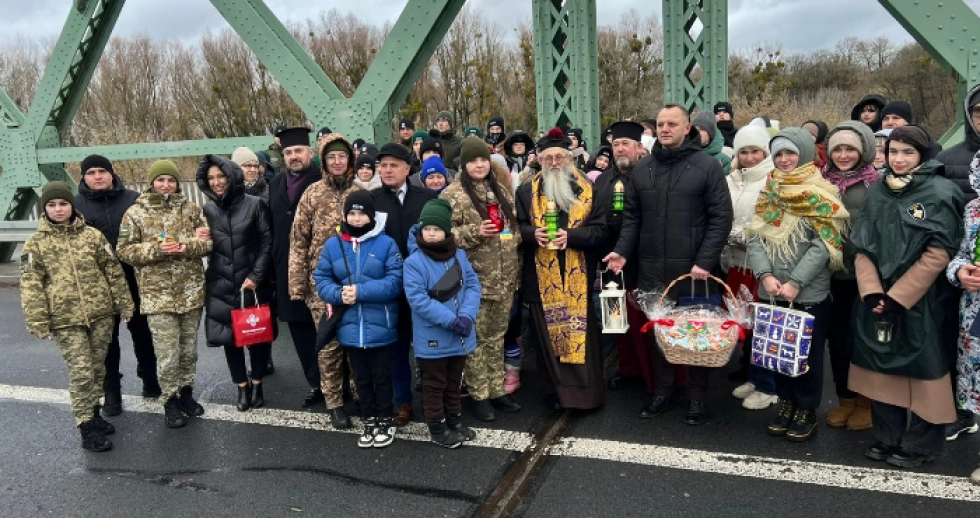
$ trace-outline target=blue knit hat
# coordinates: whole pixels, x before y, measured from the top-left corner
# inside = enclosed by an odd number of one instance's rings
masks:
[[[439,156],[431,156],[422,163],[420,170],[420,178],[423,184],[428,176],[432,174],[441,174],[448,181],[449,176],[442,160]]]

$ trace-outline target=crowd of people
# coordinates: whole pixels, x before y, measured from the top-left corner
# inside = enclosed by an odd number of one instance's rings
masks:
[[[776,407],[766,433],[800,443],[815,436],[822,397],[826,349],[838,402],[823,420],[828,427],[873,431],[876,441],[864,456],[906,469],[938,459],[946,442],[980,430],[980,326],[973,325],[980,308],[980,201],[980,84],[964,99],[965,141],[945,150],[914,119],[909,103],[870,95],[858,101],[849,120],[832,127],[817,119],[789,129],[762,115],[738,129],[732,104],[722,102],[692,118],[682,106],[667,104],[653,120],[615,122],[603,132],[601,146],[591,154],[579,128],[555,128],[536,139],[520,129],[508,132],[501,116],[456,135],[452,114],[440,111],[430,131],[416,130],[413,119],[400,120],[394,141],[378,146],[322,128],[311,141],[307,127],[276,128],[274,145],[258,152],[245,148],[202,158],[195,181],[209,201],[199,208],[181,192],[179,167],[169,159],[153,162],[143,194],[126,189],[108,158],[92,154],[82,162],[78,195],[61,182],[46,183],[39,201],[44,214],[21,256],[22,305],[29,332],[55,341],[69,367],[72,410],[86,450],[106,451],[114,428],[103,416],[121,413],[118,332],[124,320],[131,332],[144,396],[161,399],[166,426],[177,429],[206,410],[194,398],[198,330],[203,314],[207,346],[223,348],[241,412],[265,405],[264,380],[274,372],[271,342],[237,348],[232,313],[243,305],[268,304],[290,333],[308,388],[302,407],[324,404],[333,428],[352,428],[351,413],[362,418],[358,447],[386,447],[413,418],[417,390],[433,443],[454,449],[477,435],[464,424],[464,398],[472,418],[485,423],[522,410],[516,398],[523,352],[534,350],[542,398],[550,409],[595,409],[603,405],[609,391],[640,382],[649,396],[638,413],[646,419],[671,411],[678,387],[686,389],[686,424],[704,424],[712,367],[673,364],[643,327],[647,316],[631,303],[624,309],[631,328],[615,340],[620,369],[606,380],[597,293],[613,274],[622,274],[621,289],[648,292],[665,289],[678,306],[722,302],[718,289],[694,298],[694,283],[716,276],[756,301],[804,312],[813,319],[808,370],[795,376],[749,361],[753,328],[749,325],[730,377],[743,382],[731,393],[747,411]]]

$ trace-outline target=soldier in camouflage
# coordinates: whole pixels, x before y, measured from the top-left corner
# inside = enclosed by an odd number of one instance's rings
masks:
[[[49,182],[43,189],[40,203],[46,215],[38,221],[38,231],[25,242],[21,258],[21,301],[28,332],[41,339],[53,338],[68,366],[70,380],[69,389],[72,410],[82,438],[82,448],[93,451],[106,451],[113,446],[104,436],[114,432],[113,426],[101,417],[99,404],[103,394],[102,384],[105,374],[105,358],[112,336],[115,315],[119,315],[127,321],[133,316],[134,306],[122,269],[110,245],[101,232],[86,225],[83,216],[74,209],[74,197],[70,188],[62,182]]]
[[[353,183],[355,175],[352,147],[340,133],[332,133],[321,137],[318,142],[321,156],[322,179],[308,187],[302,195],[298,204],[290,238],[289,271],[289,293],[292,300],[305,302],[313,315],[314,324],[318,326],[325,310],[325,304],[318,296],[312,276],[319,260],[324,245],[329,238],[337,235],[343,216],[343,206],[348,194],[362,189]],[[318,352],[317,361],[320,371],[321,388],[333,426],[339,429],[350,428],[350,422],[344,411],[343,388],[344,351],[335,339]],[[353,383],[354,377],[350,376],[352,393],[356,393]]]
[[[482,291],[480,307],[475,324],[478,347],[467,358],[464,376],[473,402],[472,410],[475,417],[482,421],[491,421],[496,419],[494,408],[507,412],[518,412],[521,406],[506,394],[504,387],[505,373],[503,343],[520,271],[518,248],[520,243],[513,192],[508,171],[501,165],[491,163],[487,146],[477,137],[467,137],[461,145],[459,180],[447,187],[440,197],[448,201],[452,207],[452,232],[459,247],[465,251],[480,280]],[[496,226],[490,218],[487,207],[492,195],[497,204],[504,231],[499,233]]]
[[[141,301],[141,312],[147,316],[153,338],[167,426],[173,428],[186,425],[184,414],[198,416],[205,411],[193,398],[192,392],[197,359],[197,334],[205,298],[205,284],[202,258],[211,252],[212,244],[207,235],[207,223],[200,208],[181,194],[179,184],[180,173],[175,163],[168,160],[158,160],[151,167],[149,177],[150,186],[124,215],[120,230],[117,252],[120,259],[135,268]]]

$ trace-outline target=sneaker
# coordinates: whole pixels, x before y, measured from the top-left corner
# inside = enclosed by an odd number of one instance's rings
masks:
[[[446,418],[447,426],[461,435],[465,441],[471,441],[476,438],[476,432],[462,424],[462,413],[451,414],[453,413],[447,413]]]
[[[980,486],[980,468],[979,468],[973,472],[970,478],[970,481],[974,484]]]
[[[439,422],[428,424],[431,441],[440,446],[451,449],[455,449],[462,445],[464,439],[462,435],[447,426],[445,418]]]
[[[378,422],[374,439],[373,447],[378,448],[382,448],[386,447],[392,443],[397,429],[391,418],[381,418]]]
[[[164,410],[166,426],[170,428],[178,428],[186,426],[186,419],[179,407],[179,403],[176,396],[171,396],[166,402],[164,406]]]
[[[957,409],[957,421],[951,424],[946,425],[946,441],[953,441],[960,437],[961,434],[974,434],[980,431],[980,426],[976,423],[974,415],[968,411]]]
[[[190,416],[200,416],[204,414],[204,408],[193,398],[192,391],[192,387],[188,386],[184,386],[180,390],[178,402],[179,408],[182,412]]]
[[[783,400],[781,404],[779,411],[775,419],[768,425],[767,429],[769,434],[775,436],[784,436],[792,422],[795,411],[795,406],[793,402]]]
[[[757,391],[755,391],[743,400],[742,407],[751,410],[761,410],[777,404],[779,400],[778,396]]]
[[[785,435],[789,441],[797,442],[801,442],[809,440],[815,432],[817,425],[815,410],[797,409],[794,414],[793,421],[788,428]]]
[[[920,467],[922,464],[933,461],[934,457],[929,455],[918,453],[908,452],[901,450],[895,450],[886,460],[887,463],[893,466],[909,469]]]
[[[375,440],[375,436],[377,432],[377,420],[374,418],[366,418],[363,423],[364,429],[358,440],[358,446],[361,448],[370,448],[374,446]]]
[[[732,391],[732,396],[738,399],[745,399],[753,393],[755,392],[755,385],[751,382],[746,382]]]
[[[81,444],[83,449],[95,452],[102,452],[110,450],[113,444],[101,434],[96,431],[93,426],[92,421],[88,421],[78,426],[81,437]]]

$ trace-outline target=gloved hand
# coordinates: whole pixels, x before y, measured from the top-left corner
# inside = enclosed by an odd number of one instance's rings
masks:
[[[473,326],[473,321],[468,316],[462,315],[455,319],[451,325],[452,332],[462,337],[467,337],[471,334]]]
[[[885,304],[884,312],[890,314],[899,315],[907,311],[906,308],[899,303],[890,296],[885,295],[883,296]]]
[[[885,300],[886,296],[881,293],[867,294],[863,299],[864,304],[869,311],[874,311]]]

